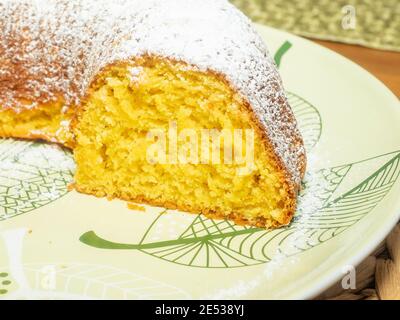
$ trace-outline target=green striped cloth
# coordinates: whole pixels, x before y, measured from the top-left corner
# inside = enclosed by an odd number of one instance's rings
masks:
[[[400,51],[400,0],[284,0],[229,0],[256,22],[308,37],[361,45],[374,48],[387,50]]]

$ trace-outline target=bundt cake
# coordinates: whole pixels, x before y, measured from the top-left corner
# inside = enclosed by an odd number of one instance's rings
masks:
[[[45,140],[62,144],[72,149],[77,166],[74,186],[79,192],[204,214],[210,217],[229,219],[237,223],[261,227],[277,227],[289,223],[295,211],[297,194],[305,169],[305,149],[291,109],[287,101],[279,74],[262,40],[246,17],[225,0],[116,0],[46,0],[40,1],[0,0],[0,136]]]

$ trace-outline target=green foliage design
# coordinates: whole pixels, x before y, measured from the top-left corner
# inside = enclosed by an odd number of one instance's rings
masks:
[[[163,214],[159,215],[146,232],[142,240],[136,244],[126,244],[110,242],[101,238],[92,231],[86,233],[79,239],[84,243],[94,247],[106,249],[123,249],[138,250],[158,258],[175,263],[193,267],[216,268],[225,268],[249,266],[267,262],[279,255],[286,257],[303,252],[327,241],[347,229],[375,208],[391,189],[400,174],[400,151],[355,163],[320,170],[313,173],[308,173],[304,183],[306,190],[299,196],[299,210],[291,225],[285,228],[267,231],[262,229],[237,226],[228,221],[214,221],[199,214],[185,231],[172,240],[155,242],[148,241],[147,236],[162,218]],[[351,174],[358,170],[360,166],[382,160],[387,159],[386,163],[359,183],[354,183]],[[340,195],[335,194],[339,187],[346,180],[345,185],[354,185]]]
[[[400,150],[393,153],[349,164],[308,172],[303,182],[303,190],[299,196],[298,212],[290,225],[282,229],[270,230],[238,226],[228,221],[215,221],[200,215],[194,216],[185,230],[177,232],[172,239],[156,241],[149,235],[162,223],[165,215],[161,214],[154,220],[138,243],[131,244],[111,242],[100,237],[92,231],[83,234],[80,239],[84,244],[97,248],[112,249],[137,250],[162,260],[186,266],[206,268],[228,268],[250,266],[268,262],[280,255],[286,257],[303,252],[329,240],[347,229],[373,210],[389,192],[400,174]],[[3,139],[0,143],[0,221],[28,212],[50,203],[66,194],[68,185],[72,180],[74,164],[70,153],[58,146],[42,143]],[[297,120],[308,152],[319,142],[322,129],[321,117],[318,111],[311,103],[291,92],[287,92],[288,99]],[[279,66],[285,53],[290,47],[290,43],[284,43],[275,57]],[[359,171],[372,172],[368,177],[360,177],[353,175]],[[358,170],[365,165],[373,165],[376,169]],[[4,279],[3,287],[9,285]],[[7,289],[0,287],[0,293]]]
[[[34,210],[51,202],[59,198],[67,193],[67,186],[72,180],[74,165],[70,152],[67,151],[58,146],[39,142],[31,142],[7,139],[4,139],[0,141],[0,221]]]
[[[303,137],[305,146],[308,153],[316,145],[320,138],[322,133],[322,124],[321,117],[317,109],[310,103],[304,99],[295,94],[291,92],[287,92],[287,96],[290,107],[291,106],[299,127],[299,129]]]
[[[7,279],[11,276],[12,272],[6,273],[2,272],[8,276],[3,278],[0,272],[0,298],[15,300],[26,299],[44,300],[61,299],[79,300],[96,299],[159,299],[163,297],[171,299],[187,299],[191,296],[181,289],[156,280],[151,279],[144,276],[120,269],[109,266],[77,263],[53,264],[21,264],[19,278],[14,278],[14,281],[4,280],[2,286],[2,279]],[[53,278],[50,282],[45,279],[50,277]]]

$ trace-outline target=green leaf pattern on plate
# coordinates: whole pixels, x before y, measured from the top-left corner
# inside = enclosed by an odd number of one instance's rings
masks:
[[[292,92],[287,92],[288,101],[292,109],[298,124],[300,130],[303,137],[306,150],[310,152],[314,146],[318,143],[322,133],[322,124],[321,117],[317,109],[309,102]]]
[[[36,209],[53,202],[67,193],[67,186],[72,180],[74,165],[70,152],[58,146],[44,143],[6,139],[0,140],[0,221],[5,220]]]
[[[79,239],[84,243],[94,247],[106,249],[125,249],[138,250],[163,260],[192,267],[215,268],[228,268],[249,266],[267,262],[279,256],[286,257],[303,252],[325,242],[349,228],[372,210],[385,196],[390,190],[400,175],[400,151],[342,166],[319,170],[306,176],[304,184],[306,188],[299,197],[299,210],[294,220],[288,227],[269,231],[256,228],[237,226],[228,221],[217,221],[198,215],[190,226],[174,240],[154,242],[149,242],[146,237],[162,218],[164,213],[157,217],[139,244],[126,244],[110,242],[99,237],[92,231],[86,233]],[[340,196],[332,197],[337,189],[350,174],[360,166],[374,162],[382,158],[390,158],[387,162],[360,183],[354,183],[350,177],[345,185],[355,185]]]
[[[77,263],[70,263],[66,264],[30,264],[20,265],[21,276],[20,283],[16,280],[10,290],[4,289],[3,297],[7,299],[130,299],[157,299],[161,297],[173,299],[187,299],[191,297],[183,290],[167,284],[127,271],[108,266]],[[2,290],[0,277],[0,291]],[[0,294],[0,301],[3,296]],[[10,288],[9,284],[6,288]]]
[[[361,161],[319,170],[307,172],[299,198],[298,212],[290,225],[284,228],[268,231],[256,228],[238,226],[228,221],[215,221],[201,215],[195,216],[186,230],[168,240],[153,241],[149,236],[165,215],[161,214],[154,220],[139,243],[129,244],[112,242],[101,238],[92,231],[83,234],[80,239],[85,244],[97,248],[138,250],[159,259],[185,266],[207,268],[225,268],[242,267],[265,263],[280,256],[286,257],[306,251],[331,239],[347,229],[375,208],[391,189],[400,174],[400,151]],[[43,143],[6,139],[0,141],[0,221],[31,211],[58,199],[67,193],[67,186],[72,180],[74,165],[70,152],[56,146]],[[299,125],[308,153],[319,142],[322,129],[321,117],[317,109],[309,102],[292,92],[288,92],[287,96]],[[382,163],[367,178],[354,179],[353,173],[357,171],[360,165]],[[278,56],[280,64],[283,54],[290,48],[290,44],[284,43]],[[346,190],[340,190],[342,186],[346,186]]]

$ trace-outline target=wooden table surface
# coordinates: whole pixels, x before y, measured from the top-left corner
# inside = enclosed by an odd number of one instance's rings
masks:
[[[327,41],[315,40],[311,40],[334,51],[348,58],[363,67],[384,83],[396,96],[400,98],[400,52],[385,51],[367,48],[360,46]]]

